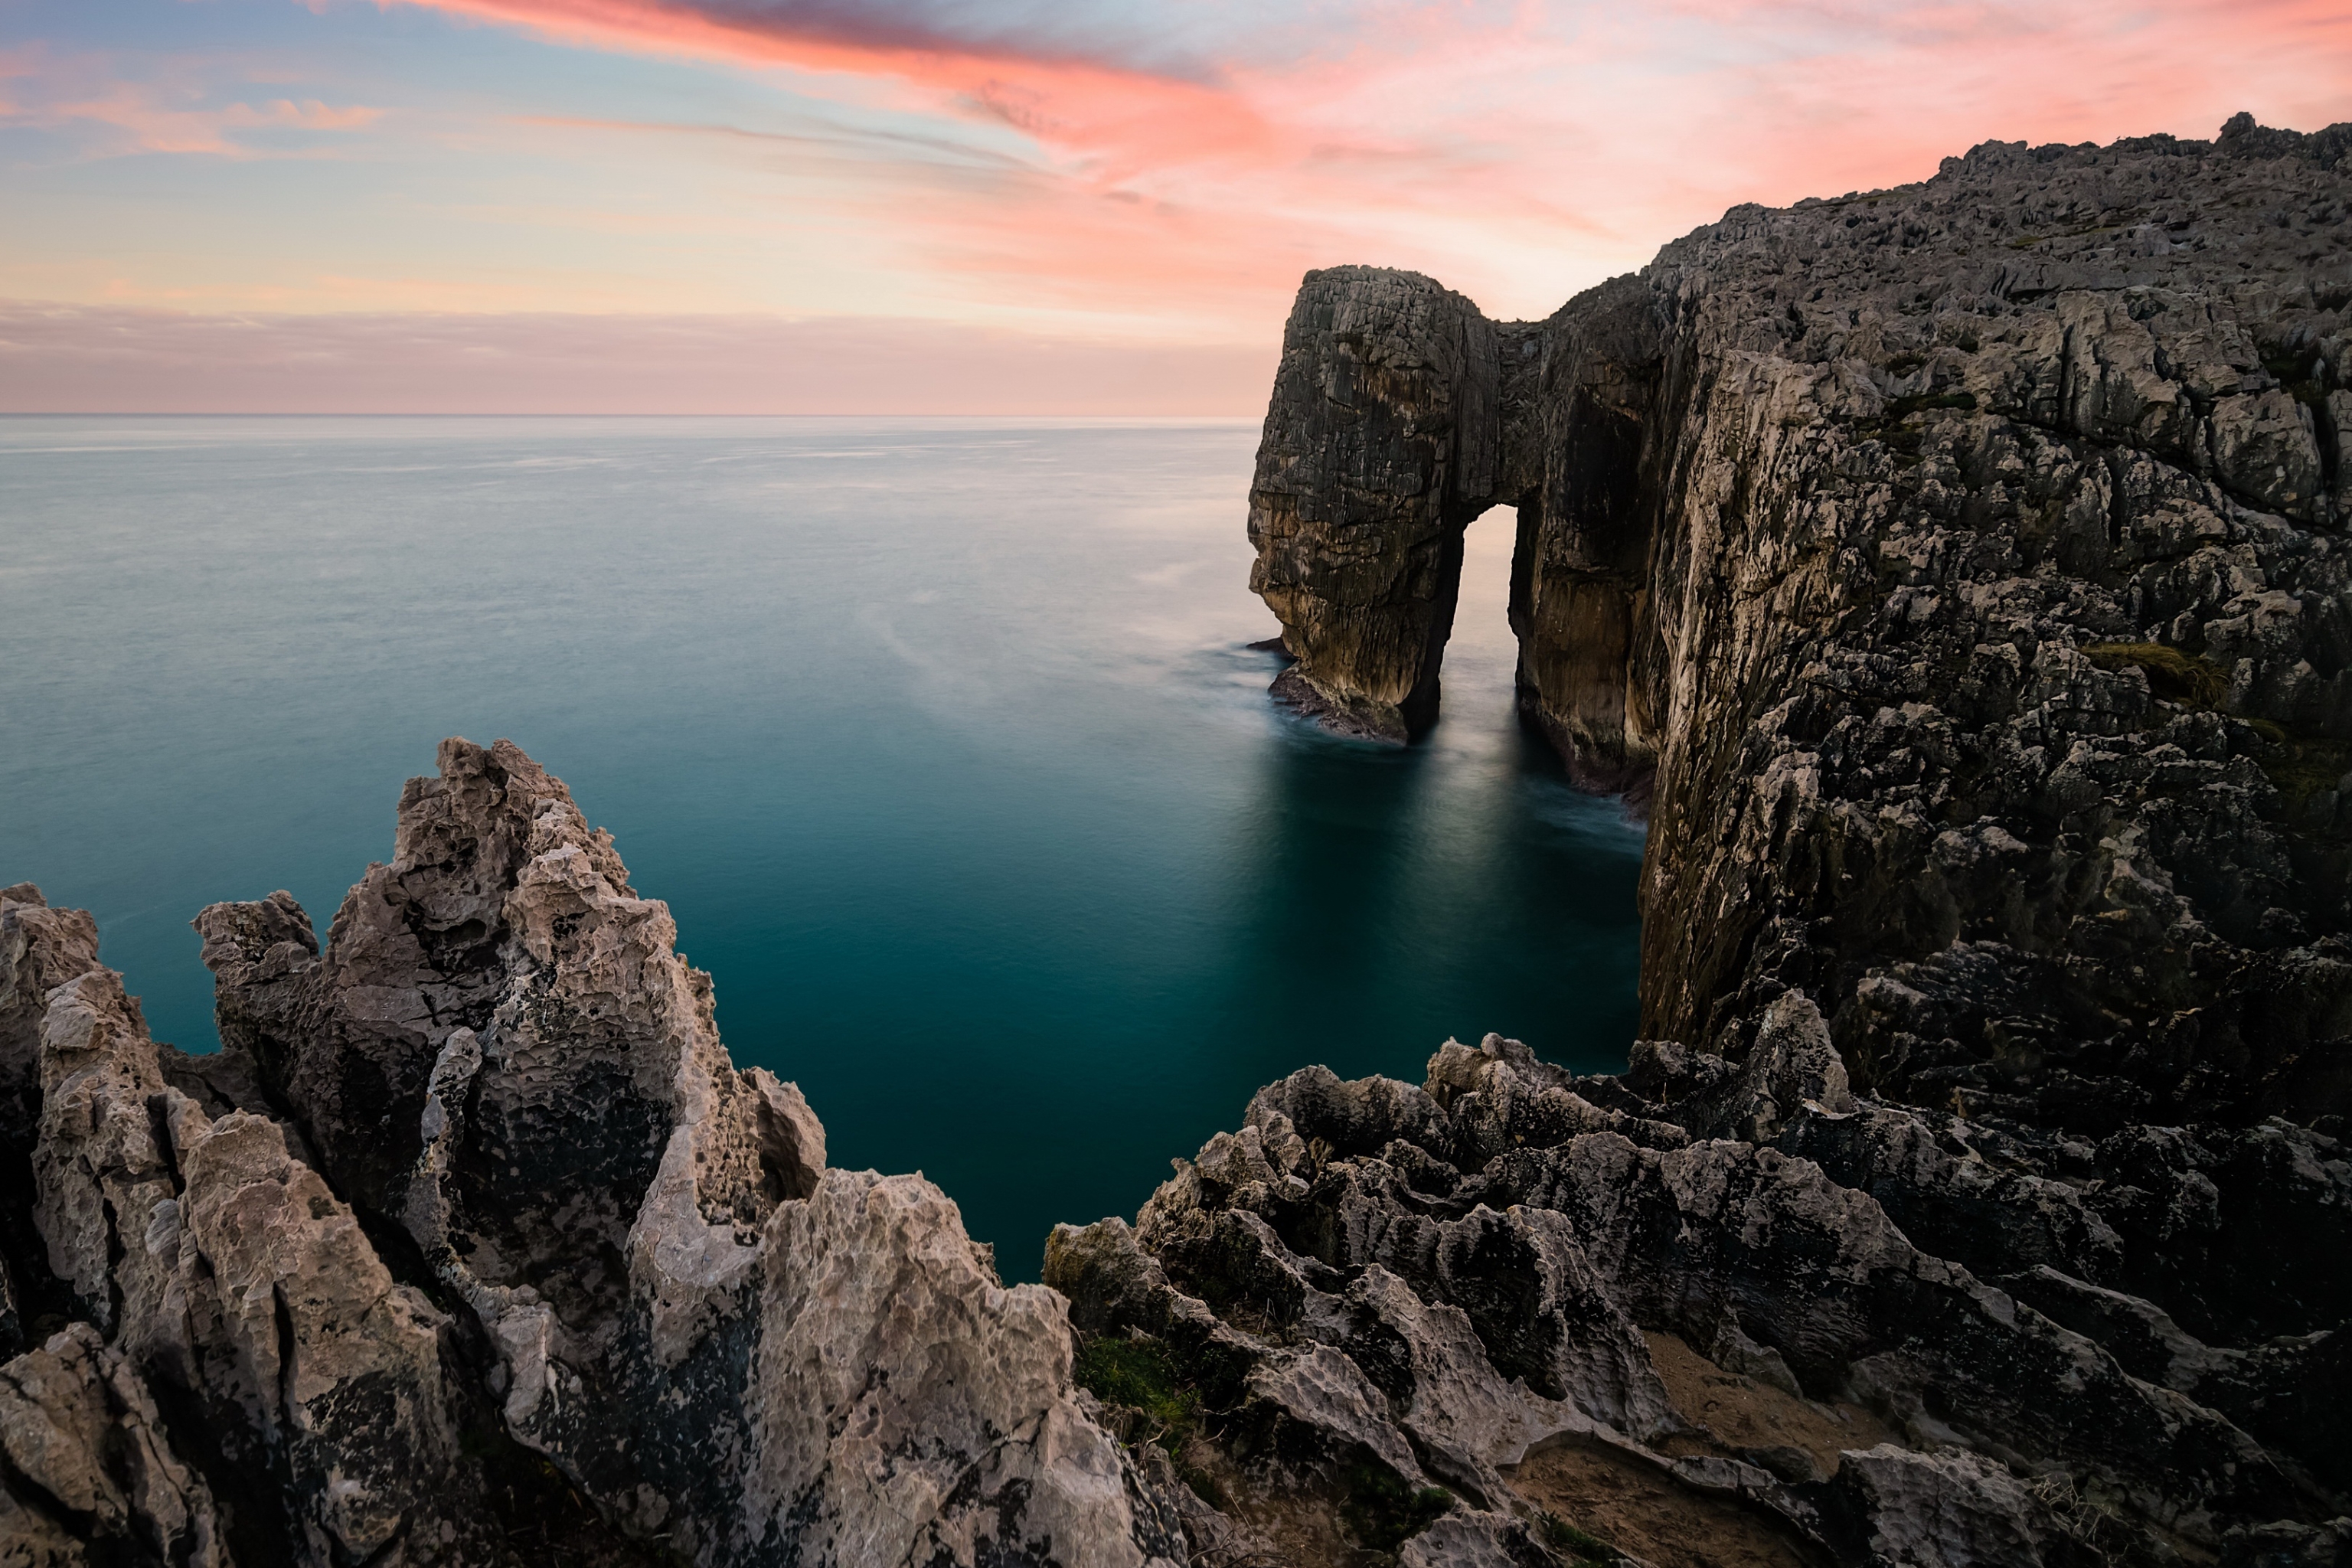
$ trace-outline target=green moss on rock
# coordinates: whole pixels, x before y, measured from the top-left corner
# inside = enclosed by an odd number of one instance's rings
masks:
[[[1546,1544],[1574,1568],[1600,1568],[1617,1560],[1618,1552],[1611,1543],[1549,1512],[1539,1515],[1540,1531]]]
[[[1075,1361],[1075,1381],[1107,1404],[1140,1411],[1159,1428],[1151,1438],[1173,1457],[1180,1458],[1185,1442],[1198,1427],[1202,1405],[1197,1393],[1180,1379],[1164,1346],[1151,1339],[1121,1339],[1106,1336],[1088,1341],[1079,1351]]]

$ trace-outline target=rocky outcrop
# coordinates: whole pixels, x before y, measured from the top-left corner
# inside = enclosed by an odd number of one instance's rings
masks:
[[[1404,695],[1434,691],[1437,647],[1329,628],[1450,622],[1449,532],[1490,500],[1519,507],[1514,597],[1523,705],[1584,782],[1647,798],[1653,824],[1643,877],[1643,1033],[1736,1056],[1775,994],[1801,987],[1822,1006],[1858,1085],[2108,1134],[2131,1121],[2341,1114],[2352,1099],[2352,652],[2347,437],[2352,435],[2352,127],[2304,137],[2240,119],[2213,143],[2151,138],[2095,149],[1984,144],[1921,184],[1780,209],[1740,208],[1540,323],[1486,324],[1427,279],[1357,268],[1312,274],[1293,313],[1252,493],[1255,576],[1297,661],[1283,679],[1398,738],[1427,720]]]
[[[1732,214],[1539,323],[1488,323],[1430,279],[1360,268],[1310,274],[1290,319],[1251,501],[1255,576],[1294,658],[1276,691],[1347,733],[1401,742],[1431,722],[1461,527],[1491,503],[1519,512],[1512,599],[1522,706],[1582,783],[1647,801],[1642,1041],[1622,1076],[1575,1079],[1506,1039],[1440,1050],[1421,1087],[1304,1071],[1267,1091],[1126,1224],[1057,1232],[1046,1277],[1072,1297],[1088,1386],[1135,1409],[1198,1409],[1160,1435],[1171,1460],[1296,1560],[1382,1549],[1497,1563],[1623,1552],[1654,1562],[2029,1563],[2337,1561],[2347,1503],[2345,1362],[2352,1171],[2340,1142],[2352,1073],[2352,587],[2340,529],[2352,510],[2352,126],[2304,137],[2237,120],[2212,143],[2152,138],[2101,149],[1983,145],[1917,186]],[[1434,1520],[1397,1547],[1361,1495],[1366,1468]]]
[[[0,1366],[0,1547],[9,1562],[41,1568],[102,1562],[149,1561],[215,1568],[229,1563],[217,1510],[202,1477],[173,1455],[161,1431],[158,1411],[143,1380],[90,1324],[74,1321],[37,1350]]]
[[[1276,686],[1285,698],[1349,734],[1400,742],[1436,720],[1439,658],[1450,632],[1461,567],[1463,530],[1494,494],[1500,423],[1500,361],[1496,332],[1470,301],[1417,275],[1346,267],[1310,274],[1289,317],[1270,416],[1251,493],[1248,534],[1257,552],[1250,584],[1276,613],[1293,664]]]
[[[95,922],[86,911],[49,909],[36,887],[23,883],[0,890],[0,1356],[13,1355],[64,1324],[67,1302],[41,1259],[43,1246],[33,1218],[32,1160],[41,1117],[40,1024],[51,991],[96,966],[98,941]]]
[[[822,1125],[793,1086],[730,1064],[713,1027],[710,980],[678,958],[667,910],[635,894],[607,836],[589,830],[562,787],[515,748],[452,742],[403,796],[394,856],[352,889],[321,948],[290,897],[207,909],[196,922],[218,980],[225,1050],[194,1059],[155,1045],[116,974],[96,965],[87,917],[50,911],[20,888],[5,908],[16,979],[0,1062],[36,1061],[33,1204],[41,1280],[72,1320],[0,1369],[0,1483],[34,1562],[278,1563],[1151,1563],[1184,1556],[1172,1483],[1133,1461],[1071,1382],[1072,1339],[1063,1299],[1039,1286],[1003,1287],[947,1198],[921,1179],[828,1169]]]
[[[2301,137],[2239,120],[2216,142],[1978,149],[1919,186],[1730,215],[1541,322],[1496,325],[1427,279],[1353,268],[1311,275],[1291,321],[1251,503],[1256,586],[1284,622],[1286,699],[1352,735],[1404,742],[1433,721],[1465,524],[1491,503],[1517,506],[1521,702],[1585,783],[1648,798],[1642,1039],[1622,1075],[1574,1076],[1507,1038],[1443,1046],[1418,1085],[1304,1068],[1262,1091],[1134,1217],[1055,1230],[1042,1286],[1006,1288],[935,1187],[827,1166],[823,1125],[793,1085],[731,1065],[667,911],[520,751],[453,742],[402,797],[394,856],[354,887],[322,942],[287,895],[200,914],[225,1049],[195,1058],[154,1043],[83,915],[0,892],[0,1538],[5,1563],[1347,1565],[2336,1564],[2351,1541],[2352,1163],[2339,1140],[2352,1079],[2352,611],[2342,539],[2352,406],[2352,128]]]
[[[1179,1468],[1292,1561],[1344,1563],[1401,1526],[1363,1500],[1377,1472],[1392,1510],[1417,1506],[1473,1563],[1625,1556],[1650,1563],[2123,1563],[2233,1552],[2252,1539],[2324,1543],[2347,1502],[2343,1451],[2339,1326],[2280,1338],[2242,1321],[2206,1342],[2131,1290],[2134,1246],[2100,1219],[2127,1173],[2119,1153],[2066,1178],[1987,1172],[1998,1133],[1848,1092],[1820,1014],[1797,992],[1776,1003],[1745,1063],[1651,1047],[1633,1075],[1577,1079],[1501,1037],[1439,1051],[1422,1087],[1306,1069],[1255,1098],[1238,1133],[1218,1135],[1138,1216],[1055,1233],[1045,1278],[1070,1296],[1079,1330],[1118,1351],[1081,1355],[1081,1374],[1121,1357],[1157,1368],[1158,1388],[1097,1375],[1106,1396],[1199,1409],[1171,1447]],[[2324,1207],[2352,1213],[2352,1170],[2330,1137],[2270,1127],[2296,1148]],[[2335,1324],[2342,1295],[2305,1314]],[[2291,1396],[2292,1377],[2334,1393]]]

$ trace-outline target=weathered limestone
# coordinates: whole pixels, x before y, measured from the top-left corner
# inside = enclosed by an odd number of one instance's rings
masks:
[[[33,1217],[35,1189],[31,1164],[41,1120],[41,1026],[50,991],[97,966],[96,923],[85,910],[49,910],[37,887],[21,883],[0,890],[0,1357],[16,1354],[62,1324],[68,1307],[65,1292],[46,1268],[44,1243]]]
[[[1259,553],[1250,583],[1283,622],[1285,647],[1297,661],[1277,686],[1285,698],[1349,734],[1401,742],[1435,721],[1439,661],[1458,591],[1464,527],[1490,503],[1498,453],[1500,366],[1494,331],[1470,301],[1417,275],[1345,267],[1309,274],[1287,322],[1275,398],[1283,418],[1269,415],[1251,494],[1249,534]]]
[[[2336,1331],[2227,1351],[2195,1341],[2152,1302],[2062,1270],[2129,1272],[2124,1242],[2095,1213],[2120,1173],[1992,1179],[1958,1135],[1983,1132],[1848,1094],[1811,999],[1789,992],[1744,1064],[1653,1049],[1646,1077],[1575,1079],[1507,1039],[1440,1050],[1424,1088],[1306,1070],[1256,1097],[1239,1134],[1219,1134],[1148,1203],[1138,1223],[1059,1228],[1047,1249],[1047,1279],[1069,1294],[1081,1332],[1156,1346],[1174,1386],[1194,1390],[1211,1411],[1175,1457],[1190,1474],[1214,1478],[1237,1518],[1267,1538],[1299,1540],[1302,1515],[1362,1547],[1381,1525],[1362,1476],[1384,1466],[1390,1508],[1433,1483],[1450,1490],[1444,1562],[1541,1562],[1547,1468],[1574,1451],[1654,1500],[1617,1527],[1619,1546],[1646,1560],[1717,1507],[1710,1538],[1759,1562],[1790,1542],[1829,1561],[1924,1563],[2125,1562],[2181,1543],[2211,1552],[2244,1531],[2307,1529],[2345,1509],[2342,1428],[2252,1364],[2268,1357],[2342,1388]],[[1686,1363],[1743,1387],[1805,1447],[1744,1436],[1755,1423],[1694,1401],[1671,1373]],[[1874,1193],[1922,1213],[1982,1220],[1951,1229],[1975,1254],[1969,1268],[1916,1246]],[[2352,1173],[2333,1140],[2295,1129],[2313,1179],[2352,1211]],[[1839,1174],[1792,1151],[1822,1144],[1825,1129],[1843,1134],[1847,1171]],[[1658,1335],[1700,1351],[1660,1360]],[[1346,1562],[1344,1551],[1310,1547],[1299,1560]],[[1922,1142],[1971,1155],[1927,1161]]]
[[[197,1568],[226,1568],[229,1562],[216,1510],[204,1479],[173,1454],[162,1432],[155,1405],[140,1378],[91,1325],[75,1321],[41,1346],[0,1366],[0,1455],[13,1484],[0,1487],[0,1556],[28,1568],[77,1568],[102,1563],[148,1561]]]
[[[1622,1077],[1574,1079],[1511,1041],[1441,1049],[1423,1088],[1306,1071],[1266,1091],[1126,1226],[1058,1232],[1047,1265],[1093,1344],[1135,1335],[1207,1409],[1173,1459],[1222,1486],[1243,1522],[1312,1562],[1380,1543],[1352,1454],[1387,1465],[1392,1501],[1434,1478],[1456,1498],[1406,1556],[1501,1563],[1561,1542],[1528,1508],[1608,1521],[1620,1547],[1650,1562],[2046,1563],[2332,1561],[2346,1535],[2352,1167],[2339,1141],[2352,1090],[2352,581],[2342,541],[2352,353],[2352,126],[2301,137],[2237,120],[2214,142],[1976,150],[1918,186],[1728,216],[1540,323],[1489,324],[1498,390],[1483,433],[1483,354],[1432,354],[1422,319],[1351,306],[1447,298],[1430,279],[1351,268],[1311,275],[1294,315],[1260,456],[1291,516],[1344,516],[1349,531],[1266,531],[1254,498],[1260,587],[1331,581],[1354,561],[1404,558],[1443,520],[1495,500],[1520,511],[1512,603],[1523,708],[1585,784],[1645,798],[1643,1032]],[[1424,367],[1412,406],[1451,410],[1447,451],[1495,451],[1492,469],[1445,468],[1329,387],[1388,358]],[[1392,666],[1363,645],[1316,635],[1339,590],[1265,593],[1299,663],[1284,679],[1328,694],[1370,691]],[[1415,624],[1447,623],[1448,580],[1432,575]],[[1397,1333],[1349,1332],[1374,1301]]]
[[[1329,1564],[2337,1564],[2352,1537],[2352,1163],[2339,1137],[2352,1081],[2352,595],[2342,542],[2352,409],[2352,129],[2304,137],[2237,121],[2216,142],[1977,150],[1919,187],[1730,215],[1543,322],[1496,326],[1428,279],[1350,268],[1312,275],[1292,321],[1252,502],[1259,589],[1285,621],[1287,697],[1350,733],[1402,742],[1432,721],[1465,522],[1494,501],[1518,507],[1522,702],[1588,784],[1654,793],[1644,899],[1646,1028],[1622,1076],[1576,1077],[1509,1039],[1444,1045],[1418,1085],[1305,1068],[1265,1089],[1128,1222],[1056,1229],[1043,1287],[1004,1288],[945,1195],[919,1179],[829,1169],[822,1124],[793,1085],[731,1065],[667,912],[522,752],[457,742],[403,795],[394,857],[354,887],[321,945],[288,895],[199,915],[227,1049],[199,1059],[155,1045],[83,915],[0,891],[0,1562],[38,1563]]]
[[[290,897],[207,909],[197,921],[218,979],[226,1051],[200,1060],[158,1050],[113,972],[93,967],[48,986],[40,1029],[36,1216],[49,1268],[80,1323],[0,1370],[0,1379],[44,1377],[43,1407],[107,1399],[155,1444],[171,1486],[123,1491],[119,1441],[100,1445],[124,1502],[103,1530],[175,1563],[730,1563],[1170,1564],[1185,1555],[1171,1481],[1138,1467],[1074,1388],[1066,1303],[1042,1286],[1003,1287],[947,1198],[921,1179],[827,1170],[823,1128],[795,1087],[731,1065],[715,1033],[710,980],[677,957],[667,908],[635,894],[607,836],[589,829],[562,786],[515,748],[446,742],[439,775],[404,793],[395,856],[352,890],[321,952]],[[52,1490],[9,1485],[6,1495],[50,1560],[79,1563],[91,1511]],[[94,1352],[56,1372],[70,1341]]]
[[[1520,507],[1514,597],[1523,706],[1584,783],[1647,799],[1643,1032],[1736,1054],[1775,994],[1796,986],[1815,996],[1857,1084],[2062,1121],[2105,1107],[2105,1131],[2149,1116],[2342,1113],[2352,1101],[2352,563],[2338,531],[2352,505],[2339,414],[2352,413],[2352,131],[2273,132],[2241,118],[2212,143],[2152,137],[2101,149],[1984,144],[1921,184],[1773,211],[1743,206],[1538,324],[1481,324],[1429,279],[1353,268],[1316,273],[1302,289],[1268,414],[1251,522],[1264,592],[1300,663],[1284,679],[1339,695],[1433,689],[1436,648],[1410,665],[1318,629],[1360,603],[1356,563],[1428,558],[1441,520],[1496,500]],[[1390,402],[1354,393],[1363,363],[1418,366]],[[1449,623],[1447,578],[1417,577],[1413,626]],[[1486,332],[1501,370],[1490,398],[1481,353],[1436,353]],[[1343,518],[1336,531],[1273,524],[1276,518]]]

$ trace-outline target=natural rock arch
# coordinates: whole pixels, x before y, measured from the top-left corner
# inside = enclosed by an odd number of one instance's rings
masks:
[[[1639,479],[1662,340],[1643,289],[1613,283],[1580,297],[1544,323],[1491,322],[1466,299],[1418,274],[1349,266],[1308,274],[1290,317],[1251,493],[1250,537],[1258,552],[1251,584],[1279,617],[1294,664],[1276,683],[1282,697],[1344,733],[1402,743],[1424,732],[1438,717],[1440,672],[1458,595],[1465,528],[1496,505],[1517,510],[1509,616],[1520,645],[1521,706],[1558,746],[1579,782],[1601,789],[1640,788],[1655,759],[1647,703],[1628,678],[1643,615],[1650,531],[1639,502]]]
[[[1987,142],[1919,184],[1775,210],[1743,205],[1538,322],[1496,323],[1427,277],[1361,267],[1309,273],[1289,320],[1251,496],[1254,577],[1295,658],[1276,690],[1339,730],[1403,742],[1433,722],[1465,524],[1498,500],[1519,508],[1512,604],[1521,706],[1587,786],[1645,796],[1641,1034],[1736,1052],[1759,1007],[1790,987],[1815,994],[1850,1065],[1874,1088],[1974,1103],[2027,1094],[2264,1110],[2346,1095],[2352,983],[2340,946],[2352,924],[2352,285],[2343,229],[2349,130],[2300,136],[2235,120],[2213,143],[2159,137],[2073,150]]]

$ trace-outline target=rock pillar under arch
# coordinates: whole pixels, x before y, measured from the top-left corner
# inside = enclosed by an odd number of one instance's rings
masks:
[[[1252,586],[1276,615],[1293,663],[1275,682],[1276,695],[1343,734],[1403,744],[1438,719],[1442,659],[1457,605],[1465,527],[1496,504],[1518,510],[1511,596],[1521,707],[1587,788],[1639,794],[1655,763],[1649,703],[1634,679],[1649,628],[1646,575],[1650,527],[1640,491],[1655,349],[1642,295],[1608,287],[1588,292],[1545,322],[1491,322],[1467,299],[1419,274],[1351,266],[1308,273],[1289,318],[1251,491]]]
[[[1250,583],[1283,624],[1283,645],[1296,661],[1276,684],[1278,694],[1342,733],[1402,743],[1426,731],[1437,717],[1439,669],[1458,591],[1464,528],[1493,502],[1499,438],[1499,359],[1495,330],[1471,301],[1419,274],[1346,267],[1308,273],[1293,307],[1250,492],[1249,535],[1257,553]]]

